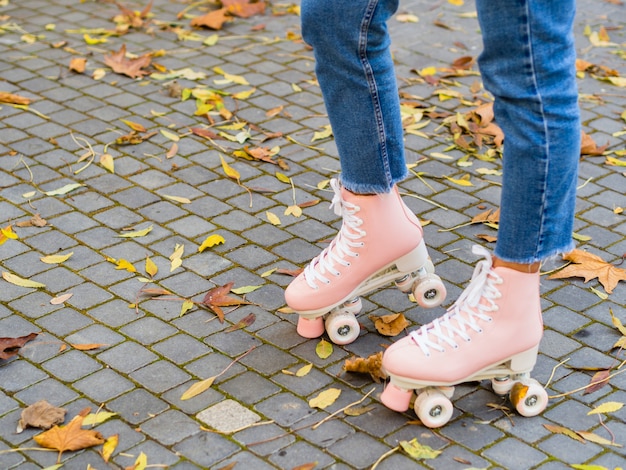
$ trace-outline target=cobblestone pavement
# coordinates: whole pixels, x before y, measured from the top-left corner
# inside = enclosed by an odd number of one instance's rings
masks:
[[[373,355],[393,340],[377,333],[369,316],[402,311],[414,327],[443,313],[443,307],[423,311],[392,286],[365,297],[362,337],[322,360],[316,353],[317,340],[302,340],[295,331],[296,316],[283,311],[283,290],[292,277],[271,270],[301,268],[335,233],[340,221],[328,207],[332,192],[317,187],[339,170],[331,138],[312,139],[327,123],[310,50],[300,40],[299,16],[291,3],[275,3],[262,15],[234,19],[218,31],[190,28],[190,19],[213,5],[203,1],[178,18],[190,2],[155,0],[148,15],[140,15],[146,4],[127,3],[137,24],[124,35],[106,35],[122,10],[114,2],[67,0],[0,0],[0,91],[33,99],[28,107],[0,103],[0,228],[11,226],[18,237],[0,245],[0,271],[46,285],[35,289],[0,280],[0,338],[39,334],[14,357],[0,361],[0,468],[32,469],[55,465],[57,453],[34,450],[36,429],[15,432],[22,409],[42,399],[67,409],[66,423],[87,406],[117,414],[95,428],[106,438],[117,434],[120,440],[107,465],[99,453],[102,446],[62,454],[63,469],[131,467],[143,452],[152,468],[292,468],[314,462],[316,468],[370,468],[380,457],[412,439],[441,452],[433,459],[416,459],[399,449],[380,461],[378,469],[433,468],[563,469],[579,463],[614,469],[625,462],[626,408],[598,415],[587,413],[604,402],[626,403],[626,375],[617,375],[593,394],[580,391],[600,368],[616,372],[625,355],[612,347],[621,336],[610,314],[626,323],[626,289],[622,281],[606,299],[599,281],[542,279],[545,336],[534,374],[552,397],[543,415],[528,419],[502,409],[510,404],[494,395],[488,383],[457,386],[453,419],[438,431],[417,424],[412,410],[404,415],[387,410],[378,400],[382,387],[366,375],[343,372],[345,359]],[[448,287],[446,305],[454,300],[472,275],[477,234],[498,234],[485,224],[467,224],[475,215],[498,206],[499,178],[497,159],[466,158],[453,144],[444,116],[471,110],[482,95],[478,74],[445,77],[441,70],[460,57],[478,55],[481,40],[471,1],[460,7],[443,1],[414,0],[401,4],[401,13],[420,18],[397,16],[390,22],[402,99],[427,106],[406,133],[407,159],[414,173],[400,186],[410,207],[426,222],[427,241],[436,269]],[[623,161],[626,99],[624,88],[598,77],[607,68],[626,78],[626,7],[616,2],[581,0],[576,25],[578,56],[596,67],[579,78],[585,132],[613,158]],[[617,208],[626,206],[624,168],[606,163],[606,156],[582,156],[576,226],[579,247],[617,264],[626,252],[626,218]],[[210,309],[196,305],[183,314],[183,298],[201,302],[208,290],[232,282],[234,288],[262,286],[244,296],[251,304],[227,308],[223,324]],[[134,79],[111,70],[103,60],[124,45],[132,59],[153,52],[151,74]],[[245,146],[280,149],[270,162],[237,158]],[[308,401],[330,387],[342,390],[339,399],[326,409],[310,408]],[[606,441],[581,440],[550,430],[546,425],[593,433]],[[212,376],[216,380],[207,390],[188,400],[180,399],[190,386]],[[165,300],[138,295],[142,287],[170,290],[177,299]],[[322,200],[304,208],[301,217],[283,214],[288,206]],[[360,399],[367,412],[350,416],[341,410]],[[151,283],[144,283],[147,256],[158,268]],[[231,112],[244,128],[217,128]],[[43,227],[18,227],[37,213],[46,221]],[[69,70],[72,57],[87,59],[84,73]],[[224,242],[198,251],[209,235],[222,235]],[[172,270],[170,256],[183,245],[182,265]],[[42,263],[43,256],[73,254],[65,262]],[[437,66],[436,83],[416,73]],[[251,314],[257,315],[253,324],[228,331]],[[136,266],[137,273],[115,268],[124,260]],[[207,109],[211,99],[223,99],[223,109]],[[310,362],[314,368],[303,377],[293,374]],[[115,141],[136,138],[144,141],[123,146]],[[122,237],[151,227],[146,236]],[[112,156],[114,167],[107,171],[105,154]],[[601,47],[604,31],[613,45]],[[467,174],[473,186],[457,184]],[[280,217],[280,225],[273,224],[267,213]],[[97,349],[81,350],[84,344],[100,344]]]

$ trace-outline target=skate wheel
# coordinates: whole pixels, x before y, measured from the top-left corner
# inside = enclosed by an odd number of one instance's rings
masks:
[[[515,382],[509,375],[505,377],[496,377],[491,380],[492,386],[494,393],[500,396],[504,396],[508,394],[511,390]]]
[[[446,299],[446,289],[439,276],[430,273],[421,278],[414,284],[413,293],[417,303],[422,307],[427,308],[433,308],[438,306]]]
[[[534,379],[531,379],[523,383],[521,382],[516,383],[512,388],[510,397],[511,401],[520,415],[527,417],[535,416],[544,411],[548,403],[548,395],[544,388]],[[526,389],[524,394],[520,393],[516,389],[519,387]]]
[[[404,293],[408,293],[411,291],[413,284],[415,281],[414,275],[408,274],[403,277],[395,281],[395,285],[400,291]]]
[[[411,398],[412,398],[412,390],[404,390],[391,383],[389,383],[383,391],[380,398],[382,403],[389,409],[400,412],[404,412],[408,410]]]
[[[297,333],[301,336],[305,338],[317,338],[321,336],[324,332],[324,322],[322,317],[311,318],[299,317],[297,325]]]
[[[450,419],[453,413],[453,407],[449,398],[443,393],[436,389],[427,389],[419,393],[415,401],[414,408],[416,414],[422,423],[429,428],[437,428],[446,424]]]
[[[354,315],[356,315],[361,312],[362,306],[362,301],[360,297],[356,297],[350,301],[346,301],[343,305],[343,309],[348,312]]]
[[[326,319],[325,324],[326,330],[332,342],[339,345],[343,345],[351,343],[358,338],[360,331],[360,326],[354,314],[347,310],[342,309],[331,312]]]

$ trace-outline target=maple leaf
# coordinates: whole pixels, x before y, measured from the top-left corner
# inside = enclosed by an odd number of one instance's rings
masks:
[[[227,10],[231,15],[236,16],[243,18],[247,18],[255,15],[264,13],[266,7],[265,2],[260,2],[252,3],[248,0],[222,0],[222,4]]]
[[[604,288],[607,293],[610,295],[620,280],[626,280],[626,270],[618,268],[602,259],[598,256],[582,250],[575,249],[570,253],[563,255],[563,259],[574,263],[567,266],[560,271],[549,276],[549,279],[559,279],[571,277],[583,277],[585,283],[592,279],[597,278]]]
[[[368,373],[376,383],[380,383],[380,381],[385,379],[388,377],[382,368],[382,352],[375,353],[377,354],[372,355],[367,358],[355,357],[346,360],[344,363],[343,369],[349,372],[362,373]]]
[[[149,66],[152,60],[150,55],[146,54],[134,59],[126,59],[126,47],[123,43],[119,51],[105,55],[104,60],[105,64],[112,68],[114,72],[126,75],[132,78],[139,78],[150,73],[142,69]]]
[[[212,11],[203,15],[193,18],[191,22],[191,26],[196,27],[201,27],[203,26],[215,30],[220,30],[225,22],[229,21],[229,17],[227,14],[228,11],[227,8],[220,8],[220,9]]]
[[[209,290],[206,294],[202,302],[205,305],[211,309],[218,317],[220,323],[224,323],[224,313],[221,307],[230,306],[248,305],[251,303],[228,295],[235,282],[230,282],[222,286],[218,286]]]
[[[83,420],[90,413],[90,407],[84,409],[77,415],[65,426],[54,426],[49,430],[33,437],[40,446],[47,448],[54,449],[59,451],[57,462],[59,464],[63,452],[79,450],[104,443],[105,440],[99,432],[94,430],[86,430],[81,428]]]
[[[19,350],[22,346],[29,341],[33,340],[39,333],[31,333],[31,334],[24,336],[16,338],[0,338],[0,359],[8,359],[13,356],[17,354]]]

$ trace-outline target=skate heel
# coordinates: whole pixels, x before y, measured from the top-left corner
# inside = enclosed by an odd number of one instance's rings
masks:
[[[409,274],[427,265],[429,258],[427,247],[422,239],[417,247],[407,254],[398,259],[395,263],[399,272],[403,274]]]
[[[300,336],[311,339],[320,337],[324,333],[325,329],[324,322],[322,316],[312,318],[308,318],[300,316],[298,320],[297,327],[297,332]]]
[[[398,412],[403,412],[408,411],[413,391],[412,389],[404,389],[392,383],[388,383],[382,393],[380,398],[382,403],[388,408]]]
[[[513,374],[518,374],[529,373],[534,367],[536,363],[538,351],[539,346],[538,345],[524,352],[517,354],[510,359],[510,369]]]

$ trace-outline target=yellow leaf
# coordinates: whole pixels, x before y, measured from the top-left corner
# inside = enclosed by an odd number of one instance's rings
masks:
[[[331,388],[321,392],[315,397],[309,400],[308,404],[312,408],[317,408],[324,409],[333,404],[340,395],[342,390],[334,388]]]
[[[141,237],[145,236],[152,231],[153,227],[152,225],[144,229],[140,230],[118,235],[118,237],[127,238],[132,238]]]
[[[623,161],[618,159],[614,157],[606,156],[605,164],[615,166],[621,166],[626,167],[626,161]]]
[[[417,16],[413,14],[405,13],[403,14],[398,14],[396,17],[397,21],[404,23],[417,23],[419,20]]]
[[[107,438],[104,444],[103,443],[102,453],[103,461],[108,462],[111,456],[115,450],[118,444],[119,440],[119,435],[115,434]]]
[[[438,72],[437,71],[436,67],[432,66],[421,69],[421,70],[418,71],[418,74],[423,77],[426,76],[432,76],[436,74]]]
[[[182,265],[182,261],[181,259],[184,252],[184,245],[182,244],[177,244],[176,243],[174,252],[169,256],[169,258],[171,262],[170,272],[174,271],[174,270]]]
[[[319,343],[316,346],[316,353],[321,359],[325,359],[329,357],[333,352],[333,345],[324,339],[321,339]]]
[[[228,164],[220,154],[220,156],[221,164],[224,171],[227,176],[233,179],[238,180],[240,179],[240,175],[238,171],[233,168],[229,165]]]
[[[111,173],[115,173],[114,168],[114,163],[113,156],[107,153],[100,156],[100,164],[107,170]]]
[[[285,210],[284,215],[292,215],[295,217],[299,217],[301,216],[303,212],[301,207],[297,205],[291,205]]]
[[[611,413],[620,410],[625,404],[618,402],[605,402],[587,413],[587,415],[599,414],[604,413]]]
[[[146,257],[145,269],[147,274],[151,277],[154,277],[158,272],[158,268],[156,264],[149,258],[151,257]]]
[[[132,467],[133,470],[145,470],[147,466],[147,457],[145,453],[141,452],[139,456],[137,458]]]
[[[322,128],[325,130],[321,131],[315,132],[311,140],[311,142],[318,140],[322,140],[331,137],[333,134],[332,129],[330,125],[326,125]]]
[[[330,180],[328,179],[320,181],[316,186],[318,187],[316,188],[321,190],[326,188],[330,182]]]
[[[267,277],[272,274],[277,270],[277,268],[273,268],[269,270],[264,272],[260,275],[262,278]]]
[[[464,0],[448,0],[449,3],[456,6],[463,6],[464,4]]]
[[[302,377],[306,375],[312,370],[313,365],[314,364],[310,363],[309,364],[302,367],[297,371],[296,371],[295,375],[298,377]]]
[[[83,421],[83,426],[94,426],[102,423],[114,416],[117,416],[117,413],[110,412],[104,411],[100,411],[96,413],[91,413],[86,416]]]
[[[243,295],[252,292],[259,289],[264,286],[260,285],[254,285],[256,286],[249,285],[251,286],[244,286],[237,288],[235,288],[231,289],[231,293],[232,292],[239,295]]]
[[[256,90],[256,88],[252,88],[252,89],[245,91],[239,92],[232,95],[233,98],[238,99],[244,100],[250,97]]]
[[[12,231],[12,226],[10,225],[5,228],[0,228],[0,246],[4,243],[9,239],[18,239],[18,237],[16,233]]]
[[[44,192],[47,196],[50,196],[63,195],[80,187],[85,186],[84,184],[77,183],[73,183],[64,186],[56,190],[55,190]]]
[[[213,246],[225,243],[225,240],[221,235],[217,234],[212,234],[205,239],[199,247],[197,251],[202,252],[207,248],[213,247]]]
[[[187,204],[191,203],[191,200],[187,198],[178,196],[163,195],[163,197],[183,204]]]
[[[8,272],[3,272],[2,277],[8,282],[18,286],[25,287],[37,288],[42,287],[46,287],[44,284],[26,279],[20,277]]]
[[[96,45],[102,43],[106,43],[107,41],[106,37],[100,38],[96,38],[92,37],[88,34],[84,34],[83,37],[86,44],[91,45]]]
[[[185,299],[182,305],[180,314],[179,316],[181,317],[190,310],[194,307],[194,302],[188,299]]]
[[[203,380],[194,384],[188,389],[183,394],[180,399],[184,401],[194,397],[202,393],[211,387],[217,377],[218,376],[214,376]]]
[[[303,89],[296,84],[294,83],[291,84],[292,89],[296,92],[301,92],[302,90]]]
[[[469,180],[469,175],[465,175],[467,176],[462,178],[457,179],[445,176],[446,180],[447,179],[451,182],[458,185],[467,187],[469,186],[473,186],[473,185]]]
[[[576,431],[580,436],[587,441],[596,443],[597,444],[607,446],[622,447],[622,445],[600,436],[591,432],[583,431]]]
[[[266,211],[266,215],[270,223],[276,226],[281,224],[281,222],[278,216],[277,216],[273,213],[269,211]]]
[[[135,122],[130,121],[125,119],[121,119],[122,122],[128,126],[133,130],[137,132],[146,132],[147,130],[143,125]]]
[[[62,263],[68,260],[73,254],[73,252],[63,255],[51,255],[40,258],[41,261],[47,264],[57,264]]]
[[[286,175],[280,172],[276,172],[275,174],[277,179],[282,182],[287,184],[291,184],[291,179]]]
[[[180,137],[176,134],[167,130],[163,129],[161,129],[160,132],[163,136],[170,140],[174,142],[178,142],[180,139]]]
[[[137,272],[137,271],[133,264],[128,261],[124,259],[119,259],[116,263],[116,269],[119,270],[127,270],[127,271],[132,273]]]

